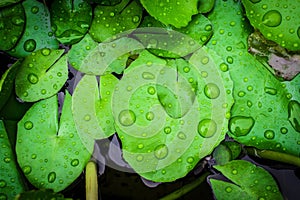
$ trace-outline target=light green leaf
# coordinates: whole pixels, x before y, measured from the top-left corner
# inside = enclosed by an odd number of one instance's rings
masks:
[[[198,13],[197,6],[198,0],[176,0],[167,1],[155,0],[151,1],[145,0],[141,0],[141,2],[143,6],[151,16],[160,21],[166,25],[172,25],[178,28],[184,27],[188,25],[188,24],[191,20],[192,16]]]
[[[260,167],[258,167],[251,163],[247,161],[241,160],[235,160],[223,165],[217,165],[213,167],[221,172],[225,177],[229,179],[232,183],[214,179],[210,177],[210,182],[216,199],[221,200],[235,200],[244,199],[255,200],[259,199],[272,200],[274,199],[279,200],[283,198],[275,181],[271,175],[267,171]]]
[[[266,0],[257,1],[245,0],[241,0],[245,8],[247,16],[250,21],[251,25],[257,29],[268,39],[274,41],[283,47],[288,49],[292,51],[300,51],[300,28],[299,26],[300,22],[299,13],[300,1],[296,1]]]
[[[24,30],[25,24],[25,14],[24,9],[21,3],[13,5],[2,8],[1,7],[0,14],[0,36],[1,34],[0,41],[0,50],[9,50],[13,48],[16,45]],[[5,2],[1,1],[0,6],[9,2]]]
[[[87,32],[91,24],[92,20],[92,9],[91,5],[84,0],[72,0],[68,1],[54,0],[51,5],[51,21],[53,30],[56,37],[62,44],[74,44],[80,41],[84,36]]]
[[[97,5],[94,11],[94,17],[90,31],[91,36],[94,40],[98,42],[102,42],[113,37],[122,32],[133,29],[137,28],[141,20],[142,16],[142,8],[137,1],[123,0],[120,3],[114,6],[103,6]]]
[[[36,103],[31,107],[18,124],[18,131],[16,149],[18,162],[25,175],[32,185],[38,188],[43,188],[52,189],[56,192],[63,190],[73,182],[82,172],[91,155],[87,148],[82,142],[80,137],[76,129],[71,110],[72,102],[72,98],[67,92],[66,94],[60,120],[58,123],[58,101],[57,96],[54,96]]]
[[[18,166],[8,137],[4,124],[2,120],[0,120],[0,141],[1,151],[0,156],[1,154],[1,159],[0,182],[0,199],[14,199],[14,197],[18,194],[22,192],[26,189],[24,183],[20,174],[18,170]]]
[[[22,4],[25,10],[26,20],[25,30],[22,36],[18,42],[16,47],[7,52],[11,55],[15,57],[24,57],[28,55],[32,52],[36,51],[43,48],[58,49],[58,42],[53,35],[51,28],[50,18],[50,14],[46,6],[42,3],[36,0],[26,0],[22,2]]]
[[[239,142],[249,146],[254,146],[260,149],[267,149],[282,152],[299,156],[300,151],[299,132],[296,125],[290,121],[300,121],[299,117],[299,113],[296,108],[300,101],[299,88],[299,75],[291,82],[280,82],[269,70],[247,51],[246,45],[248,36],[251,31],[247,23],[242,16],[242,7],[238,2],[217,0],[213,12],[207,17],[213,21],[218,21],[214,25],[215,30],[213,38],[208,42],[207,46],[214,50],[225,59],[230,71],[231,77],[234,82],[234,95],[235,103],[231,111],[232,115],[229,125],[230,130],[229,135]],[[289,119],[289,113],[298,113],[293,115],[293,119]],[[227,9],[228,14],[222,15],[224,9]]]
[[[93,139],[101,139],[106,138],[110,136],[115,133],[114,120],[112,113],[111,103],[112,99],[112,94],[115,87],[118,82],[117,78],[110,74],[100,77],[100,94],[99,91],[98,84],[95,76],[91,75],[86,75],[81,79],[76,88],[73,95],[73,101],[72,110],[75,122],[77,129],[82,136],[87,136]]]
[[[122,143],[123,156],[133,169],[142,176],[149,180],[160,182],[164,182],[173,181],[186,175],[197,163],[202,158],[212,152],[213,148],[219,144],[224,138],[228,123],[227,115],[233,102],[231,94],[224,91],[228,90],[231,91],[232,83],[230,79],[228,71],[221,71],[219,67],[223,62],[217,55],[210,56],[207,49],[201,49],[195,53],[189,61],[179,59],[170,65],[167,65],[165,60],[158,58],[146,51],[141,52],[139,56],[125,71],[122,78],[115,88],[113,96],[113,111],[117,133]],[[166,89],[171,94],[175,96],[179,94],[180,98],[169,99],[165,101],[159,101],[159,96],[166,94]],[[177,74],[178,78],[178,83],[167,74]],[[195,94],[185,100],[181,99],[186,94],[190,95],[191,91]],[[176,84],[181,84],[184,91],[176,90]],[[191,107],[188,108],[182,105],[186,100]],[[166,109],[168,106],[171,108],[167,113]],[[172,83],[166,82],[172,79]],[[196,98],[193,102],[193,96]],[[167,102],[168,105],[162,105]],[[176,114],[174,118],[172,113]]]
[[[52,96],[58,92],[62,87],[68,78],[68,74],[67,57],[62,55],[64,52],[64,50],[53,50],[44,48],[26,57],[22,64],[16,77],[15,85],[16,91],[16,95],[24,101],[32,102],[47,98]]]

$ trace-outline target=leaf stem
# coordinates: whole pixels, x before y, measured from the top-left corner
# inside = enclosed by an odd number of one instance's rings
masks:
[[[97,172],[97,166],[95,162],[91,161],[89,161],[86,166],[86,183],[85,188],[86,186],[86,200],[98,200],[98,189]]]
[[[244,148],[246,149],[249,155],[251,155],[266,159],[277,161],[284,163],[291,164],[300,167],[300,158],[296,156],[280,152],[277,152],[269,150],[259,150],[255,148],[249,147]]]
[[[206,178],[209,174],[209,172],[207,172],[205,173],[197,179],[191,183],[187,184],[175,191],[159,199],[162,200],[172,200],[177,199],[191,191],[201,184]]]

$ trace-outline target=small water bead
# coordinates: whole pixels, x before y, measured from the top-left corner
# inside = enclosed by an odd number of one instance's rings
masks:
[[[207,97],[211,99],[217,99],[215,98],[219,97],[220,93],[219,87],[216,84],[212,83],[208,83],[204,88],[204,92]]]
[[[37,155],[36,154],[32,154],[31,157],[32,159],[36,159],[37,157]]]
[[[154,150],[154,156],[158,159],[165,159],[163,158],[167,157],[168,153],[168,147],[164,144],[160,144],[162,145],[158,145]]]
[[[154,118],[154,113],[150,111],[151,112],[147,112],[146,114],[146,118],[148,121],[152,121]]]
[[[169,127],[165,127],[164,130],[164,131],[166,134],[170,134],[172,130],[171,127],[167,126]]]
[[[262,21],[262,23],[266,25],[267,26],[271,27],[275,27],[280,25],[282,20],[282,17],[279,11],[275,10],[272,10],[268,11],[268,12],[264,14]]]
[[[138,23],[140,21],[140,17],[136,15],[136,16],[133,17],[132,20],[134,23]]]
[[[151,80],[155,79],[155,75],[149,72],[143,72],[142,74],[142,78],[143,78],[147,80]]]
[[[229,55],[226,59],[226,61],[230,64],[234,63],[233,62],[233,58],[230,56]]]
[[[207,39],[207,36],[202,36],[201,35],[200,40],[203,42],[207,41],[208,37]]]
[[[203,78],[207,78],[208,77],[208,73],[205,71],[203,71],[202,70],[201,75]],[[194,81],[193,78],[190,78],[189,81],[191,83]]]
[[[205,30],[207,31],[211,31],[212,29],[212,25],[209,24],[205,26]]]
[[[254,125],[255,122],[253,118],[251,117],[239,116],[235,116],[229,120],[229,129],[231,133],[238,137],[240,136],[244,136],[248,134],[250,134],[249,133]]]
[[[25,51],[29,52],[33,52],[35,50],[36,46],[36,41],[33,39],[29,39],[25,41],[23,47]]]
[[[264,133],[264,137],[267,139],[273,139],[275,136],[275,134],[273,130],[266,130]]]
[[[41,91],[41,95],[42,93],[43,95],[47,93],[48,92],[44,89],[42,89]]]
[[[150,95],[154,95],[156,92],[156,91],[155,87],[151,86],[149,86],[147,90]]]
[[[277,90],[273,88],[267,87],[265,87],[264,90],[267,94],[274,95],[278,94],[277,93]]]
[[[88,114],[87,113],[84,117],[85,122],[86,121],[90,121],[91,120],[91,116]]]
[[[283,134],[287,134],[288,133],[288,129],[284,127],[283,126],[280,130],[281,133]]]
[[[9,163],[11,160],[11,158],[7,157],[6,156],[3,160],[5,161],[3,162]]]
[[[187,162],[191,164],[192,163],[194,162],[194,158],[192,157],[188,157],[187,160]]]
[[[31,9],[31,11],[33,14],[37,14],[39,12],[39,8],[37,6],[33,6]]]
[[[190,67],[187,66],[183,68],[183,70],[186,74],[187,73],[190,71]]]
[[[247,86],[247,90],[250,91],[252,91],[253,90],[253,86]]]
[[[38,76],[32,73],[30,73],[27,77],[28,81],[32,84],[36,84],[39,80]]]
[[[177,135],[178,138],[182,140],[186,139],[186,135],[182,132],[179,132]]]
[[[208,57],[204,57],[203,59],[202,57],[201,63],[203,64],[207,64],[209,62],[209,58]]]
[[[0,188],[2,188],[6,187],[7,184],[5,180],[0,180]]]
[[[23,171],[25,175],[27,175],[31,173],[32,169],[30,166],[27,165],[23,167]]]
[[[240,91],[239,93],[238,91],[238,96],[240,97],[244,97],[246,93],[244,91]]]
[[[144,145],[143,144],[139,144],[138,143],[137,148],[140,149],[144,148]]]
[[[75,167],[79,165],[79,160],[77,159],[73,159],[71,162],[71,166]]]
[[[33,127],[33,123],[30,121],[26,121],[24,124],[24,128],[27,130],[31,130]]]
[[[225,191],[228,193],[232,192],[232,188],[229,186],[225,188]]]
[[[131,110],[126,110],[128,109],[121,111],[119,114],[118,119],[120,123],[124,126],[130,126],[135,123],[136,117],[135,113]]]
[[[228,65],[225,63],[221,63],[220,66],[221,71],[225,72],[228,71]]]
[[[204,119],[200,121],[198,125],[198,132],[202,137],[207,138],[211,137],[216,133],[217,129],[217,125],[215,121],[211,119]]]
[[[136,158],[137,161],[139,162],[143,161],[144,157],[142,155],[138,155]]]
[[[252,107],[253,103],[252,102],[248,100],[247,103],[247,105],[249,108]]]
[[[238,172],[235,168],[234,170],[233,168],[232,173],[234,175],[238,174]]]
[[[49,183],[53,183],[56,179],[56,173],[54,172],[50,172],[48,175],[48,181]]]

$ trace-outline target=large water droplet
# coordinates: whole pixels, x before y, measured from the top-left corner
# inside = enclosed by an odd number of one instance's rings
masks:
[[[211,119],[205,119],[201,121],[200,121],[198,125],[198,132],[202,137],[207,138],[212,137],[215,133],[217,130],[217,125],[215,121]]]
[[[39,81],[39,80],[38,76],[32,73],[30,73],[27,78],[30,83],[35,84]]]
[[[275,10],[271,10],[269,11],[264,15],[262,20],[264,21],[262,23],[266,25],[267,26],[271,27],[275,27],[281,24],[282,18],[282,17],[279,11]]]
[[[273,130],[266,130],[264,133],[264,137],[267,139],[273,139],[275,136],[275,134]]]
[[[220,92],[219,88],[216,84],[212,83],[208,83],[204,88],[204,92],[207,97],[211,99],[213,99],[217,98],[220,94]]]
[[[23,167],[23,171],[25,175],[27,175],[31,173],[32,169],[30,166],[27,165]]]
[[[33,52],[35,50],[36,46],[36,41],[32,39],[29,39],[25,41],[23,47],[25,51],[29,52]]]
[[[79,160],[77,159],[73,159],[71,162],[71,166],[75,167],[79,165]]]
[[[293,127],[297,132],[300,132],[300,103],[297,101],[293,100],[289,102],[288,107],[288,117],[289,121]]]
[[[118,117],[120,123],[124,126],[131,126],[134,122],[135,124],[136,117],[135,113],[133,111],[129,110],[125,110],[121,111]]]
[[[48,175],[48,181],[49,183],[53,183],[56,179],[56,173],[54,172],[50,172]]]
[[[168,154],[168,147],[164,144],[160,144],[162,145],[158,145],[155,149],[154,152],[154,156],[158,159],[164,159]]]
[[[238,137],[240,136],[244,136],[248,134],[251,130],[254,125],[255,122],[253,118],[251,117],[240,116],[236,116],[232,118],[231,118],[229,122],[229,129],[231,133]]]
[[[33,127],[33,123],[30,121],[26,121],[24,124],[24,128],[28,130],[31,130]]]

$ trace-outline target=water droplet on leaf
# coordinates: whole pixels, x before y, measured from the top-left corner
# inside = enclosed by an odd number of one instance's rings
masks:
[[[154,156],[158,159],[164,159],[168,154],[168,147],[164,144],[160,144],[162,145],[158,145],[155,149],[154,152]]]
[[[198,132],[202,137],[207,138],[211,137],[216,133],[217,129],[217,125],[215,121],[211,119],[205,119],[201,121],[200,121],[198,125]]]
[[[56,179],[56,173],[54,172],[50,172],[48,175],[48,181],[49,183],[53,183]]]
[[[26,121],[24,124],[24,128],[28,130],[32,129],[33,127],[33,123],[30,121]]]
[[[121,111],[118,117],[120,123],[124,126],[131,126],[134,122],[135,124],[136,117],[135,113],[133,111],[129,110],[125,110]]]
[[[32,73],[30,73],[27,78],[30,83],[35,84],[39,81],[39,80],[38,76]]]
[[[215,98],[219,97],[220,93],[219,87],[216,84],[212,83],[208,83],[204,88],[204,92],[207,97],[211,99],[215,99]]]
[[[79,165],[79,160],[77,159],[73,159],[71,162],[71,166],[75,167]]]
[[[248,134],[251,130],[254,125],[255,122],[253,118],[251,117],[240,116],[236,116],[232,118],[231,118],[229,122],[229,129],[231,133],[238,137],[240,136],[244,136]]]
[[[282,17],[279,11],[275,10],[271,10],[269,11],[264,15],[262,20],[264,21],[262,23],[266,25],[267,26],[271,27],[275,27],[280,25],[282,20]]]

